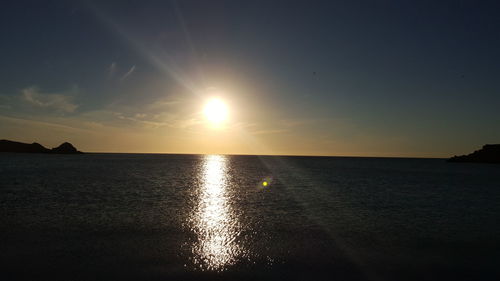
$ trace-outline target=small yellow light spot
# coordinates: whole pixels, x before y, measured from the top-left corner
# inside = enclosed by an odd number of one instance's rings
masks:
[[[265,187],[268,186],[268,182],[266,181],[265,181],[261,184]]]

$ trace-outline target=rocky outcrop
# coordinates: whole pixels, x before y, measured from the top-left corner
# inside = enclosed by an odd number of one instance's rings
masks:
[[[447,161],[452,162],[465,162],[488,163],[500,163],[500,144],[488,144],[481,147],[483,148],[472,153],[467,155],[457,156],[452,157]]]
[[[82,153],[75,148],[72,144],[66,142],[55,148],[49,149],[46,148],[40,144],[35,142],[31,144],[12,141],[6,140],[0,140],[0,152],[5,152],[28,153],[40,153],[63,154],[78,154]]]
[[[76,149],[71,143],[65,142],[64,143],[57,147],[51,149],[51,153],[64,154],[73,154],[82,153]]]

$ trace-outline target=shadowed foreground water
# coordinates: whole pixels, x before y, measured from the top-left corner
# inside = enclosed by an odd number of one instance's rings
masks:
[[[315,157],[261,157],[255,156],[98,154],[66,155],[0,154],[0,279],[8,280],[258,280],[500,280],[500,165],[446,163],[439,159],[394,159]]]

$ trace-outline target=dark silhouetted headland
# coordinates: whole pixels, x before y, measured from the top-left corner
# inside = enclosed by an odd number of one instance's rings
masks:
[[[482,147],[482,149],[476,151],[470,154],[466,155],[459,156],[455,156],[447,160],[450,162],[465,162],[488,163],[500,163],[500,144],[487,144]]]
[[[80,154],[83,152],[78,151],[71,143],[65,142],[59,146],[51,149],[46,148],[40,144],[35,142],[31,144],[12,141],[6,140],[0,140],[0,152],[4,152],[27,153],[40,153],[63,154]]]
[[[79,151],[70,143],[66,142],[65,142],[64,143],[57,147],[51,149],[51,153],[64,154],[68,154],[83,153]]]

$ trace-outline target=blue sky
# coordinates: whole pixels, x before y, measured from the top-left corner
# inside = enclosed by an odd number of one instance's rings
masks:
[[[0,138],[42,143],[51,146],[69,140],[83,151],[338,155],[442,157],[468,152],[486,143],[500,143],[500,81],[500,21],[498,15],[500,5],[493,1],[183,1],[14,1],[2,4],[0,11]],[[201,113],[206,100],[216,95],[228,103],[230,117],[223,128],[210,128]]]

